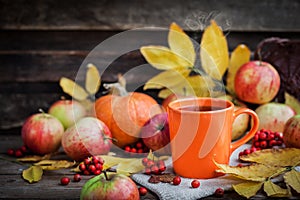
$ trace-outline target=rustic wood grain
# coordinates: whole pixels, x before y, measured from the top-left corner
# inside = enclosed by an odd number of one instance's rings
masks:
[[[12,1],[0,0],[0,27],[3,29],[42,30],[67,30],[85,30],[89,29],[100,30],[123,30],[150,26],[161,27],[167,27],[171,22],[175,21],[181,25],[187,30],[196,30],[203,29],[212,18],[216,19],[224,28],[234,30],[245,31],[250,30],[269,31],[281,30],[289,31],[300,30],[300,24],[298,23],[300,2],[296,0],[289,0],[285,1],[277,0],[246,0],[242,1],[236,0],[223,1],[213,0],[208,1],[202,0],[187,0],[183,1],[179,0],[167,1],[132,0],[126,3],[120,0],[115,0],[107,1],[103,0],[95,1],[90,0],[84,1],[55,1],[47,0],[43,1],[35,0],[21,0],[16,3]]]

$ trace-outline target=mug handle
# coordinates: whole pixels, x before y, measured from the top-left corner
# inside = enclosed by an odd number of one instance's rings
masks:
[[[259,125],[259,119],[256,113],[252,110],[248,108],[239,108],[238,110],[234,111],[233,117],[233,121],[235,120],[238,115],[243,114],[249,114],[252,118],[253,121],[252,126],[249,132],[240,139],[232,143],[230,147],[231,153],[236,149],[247,142],[254,136],[258,129]]]

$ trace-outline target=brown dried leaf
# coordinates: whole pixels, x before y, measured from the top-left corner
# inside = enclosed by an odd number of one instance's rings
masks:
[[[235,185],[233,185],[233,188],[238,194],[247,198],[249,198],[253,196],[259,191],[263,184],[263,182],[258,182],[249,181]]]
[[[17,161],[24,162],[37,162],[43,160],[50,159],[52,155],[53,154],[47,154],[43,156],[33,155],[27,156],[20,158],[17,159]]]
[[[300,163],[300,149],[294,148],[286,148],[282,149],[266,149],[254,152],[250,154],[243,156],[241,156],[241,160],[251,162],[261,163],[262,164],[272,166],[279,166],[283,167],[288,166],[294,166]]]
[[[73,167],[76,163],[75,161],[73,162],[65,160],[43,160],[39,162],[34,164],[35,166],[39,166],[43,168],[41,169],[48,170],[55,170],[67,168]]]
[[[171,183],[176,175],[168,173],[164,173],[166,174],[154,175],[153,175],[149,178],[148,182],[151,183],[157,183],[161,182],[166,183]]]
[[[220,169],[216,171],[219,172],[233,175],[241,179],[253,181],[264,181],[269,177],[273,175],[281,172],[285,170],[285,168],[277,166],[268,166],[261,164],[257,164],[246,166],[241,167],[237,166],[231,166],[224,164],[220,164],[216,163],[216,164]]]
[[[43,174],[43,170],[42,167],[38,166],[32,166],[28,168],[24,170],[23,169],[22,176],[22,177],[30,183],[39,182],[37,181],[41,180]]]
[[[285,183],[286,183],[292,187],[293,189],[299,193],[300,193],[300,172],[296,171],[293,168],[292,170],[286,173],[285,173],[284,177]]]
[[[266,192],[268,196],[285,197],[287,197],[291,195],[289,191],[289,189],[286,189],[282,188],[279,186],[275,184],[270,180],[269,180],[264,183],[264,187],[263,187],[265,192]]]

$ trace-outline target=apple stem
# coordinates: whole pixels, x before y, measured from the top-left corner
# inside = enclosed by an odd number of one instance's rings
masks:
[[[115,142],[119,141],[118,140],[114,138],[110,137],[104,136],[104,140],[107,140],[105,139],[110,140],[111,140]]]
[[[259,48],[257,52],[259,59],[259,66],[262,66],[262,59],[261,52],[261,48]]]
[[[41,113],[45,114],[45,111],[42,109],[40,108],[37,110]]]

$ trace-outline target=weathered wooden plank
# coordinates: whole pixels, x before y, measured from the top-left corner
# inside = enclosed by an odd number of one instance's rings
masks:
[[[102,42],[106,40],[111,40],[126,32],[116,31],[45,31],[37,30],[33,31],[25,30],[22,31],[18,30],[0,30],[0,53],[18,51],[52,51],[59,51],[72,51],[76,50],[85,51],[90,51]],[[240,43],[245,43],[253,50],[260,41],[269,37],[277,37],[293,39],[300,39],[299,32],[257,32],[237,31],[227,30],[226,35],[228,42],[229,49],[232,50]],[[166,37],[167,31],[149,30],[149,32],[155,36],[149,37],[148,40],[153,40],[152,38]],[[186,33],[193,39],[199,42],[203,32],[194,32],[190,31]],[[132,44],[140,43],[141,41],[134,37],[127,37],[126,40]],[[149,44],[158,43],[155,41],[148,41]],[[146,35],[143,39],[143,44],[147,38]],[[163,28],[169,28],[167,26]]]
[[[160,27],[167,27],[173,20],[183,25],[185,29],[190,29],[195,30],[203,29],[210,19],[214,18],[225,28],[242,31],[249,30],[258,30],[263,31],[272,30],[299,31],[300,25],[298,22],[299,14],[300,2],[296,0],[280,1],[282,0],[246,0],[242,1],[236,0],[223,1],[213,0],[209,1],[201,0],[189,0],[183,1],[177,0],[160,2],[143,0],[132,0],[126,3],[120,0],[107,1],[103,0],[97,1],[64,1],[54,2],[50,0],[42,1],[35,0],[29,1],[23,0],[16,3],[10,1],[0,0],[0,27],[3,29],[51,29],[72,30],[76,29],[87,30],[91,29],[106,30],[121,30],[151,26]]]

